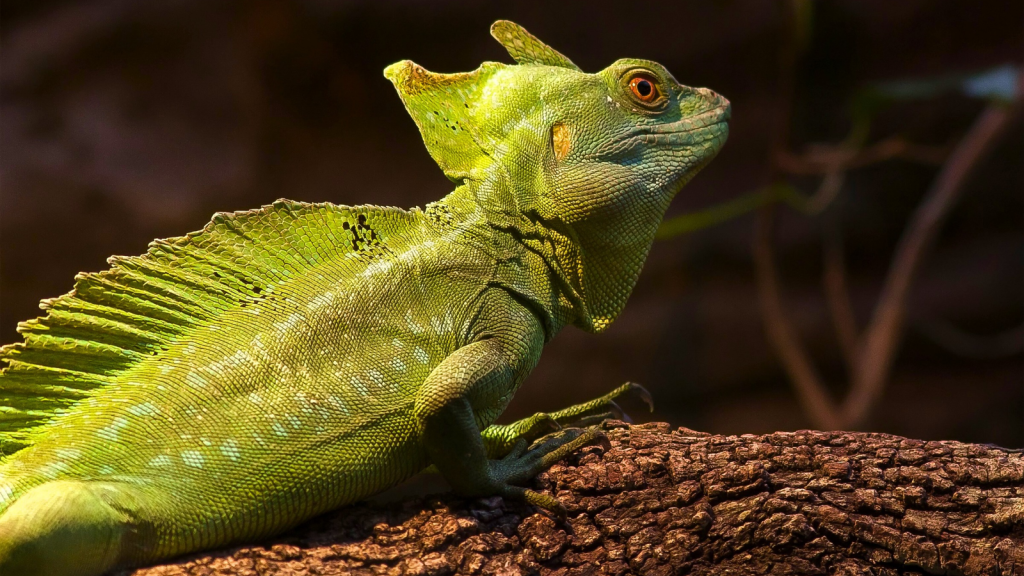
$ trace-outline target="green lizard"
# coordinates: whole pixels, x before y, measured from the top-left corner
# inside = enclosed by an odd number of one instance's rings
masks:
[[[573,450],[601,438],[595,428],[552,429],[606,418],[629,384],[591,402],[506,425],[492,425],[539,357],[543,345],[567,324],[599,333],[618,315],[630,294],[668,204],[681,187],[718,152],[727,137],[728,101],[709,90],[682,86],[657,62],[623,59],[590,75],[514,23],[499,20],[490,30],[518,64],[485,63],[471,73],[435,74],[407,60],[385,69],[419,128],[429,152],[457,188],[423,210],[279,201],[254,211],[217,214],[201,232],[153,242],[143,257],[112,257],[109,271],[78,275],[73,292],[41,303],[47,315],[18,325],[25,341],[0,348],[0,534],[1,574],[89,575],[280,532],[315,515],[367,497],[433,465],[461,495],[514,497],[559,512],[558,500],[520,485]]]

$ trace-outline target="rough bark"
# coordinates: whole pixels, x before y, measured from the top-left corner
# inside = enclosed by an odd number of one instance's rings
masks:
[[[992,446],[913,440],[884,434],[807,431],[764,435],[714,436],[660,424],[634,426],[613,422],[606,424],[612,447],[605,453],[601,447],[586,448],[537,478],[534,487],[556,494],[570,512],[565,524],[533,508],[501,499],[467,500],[450,496],[413,499],[389,505],[358,505],[324,516],[272,541],[188,558],[174,564],[137,570],[135,576],[250,574],[567,574],[949,574],[990,575],[1024,574],[1024,454]]]

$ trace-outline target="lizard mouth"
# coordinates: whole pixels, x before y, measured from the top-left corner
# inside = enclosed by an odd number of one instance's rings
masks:
[[[674,122],[634,127],[618,138],[609,142],[595,153],[591,157],[604,157],[623,152],[640,144],[678,148],[688,147],[704,143],[709,140],[720,140],[723,145],[728,129],[728,121],[731,115],[731,105],[723,98],[720,97],[714,108],[701,113],[683,118]]]
[[[727,100],[725,103],[710,110],[669,123],[638,127],[626,138],[639,136],[658,135],[686,134],[699,131],[703,129],[709,129],[721,124],[728,122],[731,116],[731,108]]]

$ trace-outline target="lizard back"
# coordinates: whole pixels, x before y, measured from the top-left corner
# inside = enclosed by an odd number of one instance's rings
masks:
[[[408,413],[418,387],[437,364],[466,341],[474,307],[486,289],[479,283],[489,270],[479,258],[458,258],[446,235],[444,205],[436,204],[427,211],[280,202],[256,211],[217,215],[204,230],[181,238],[155,241],[145,256],[113,259],[110,271],[80,276],[73,292],[48,302],[49,315],[20,325],[26,341],[0,350],[8,365],[0,374],[6,455],[0,462],[0,512],[36,485],[67,478],[109,484],[147,504],[136,519],[138,540],[150,543],[143,556],[157,557],[275,532],[294,522],[296,506],[315,514],[394,485],[427,465]],[[174,517],[175,535],[148,534],[146,525],[168,526]]]

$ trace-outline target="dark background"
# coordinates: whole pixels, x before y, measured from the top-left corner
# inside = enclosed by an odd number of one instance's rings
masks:
[[[428,156],[382,68],[405,57],[441,73],[472,70],[483,60],[511,61],[487,31],[497,17],[515,20],[592,72],[621,57],[645,57],[662,62],[685,84],[712,87],[732,100],[734,117],[729,145],[675,200],[673,215],[715,205],[765,185],[785,92],[779,54],[789,35],[784,4],[759,0],[655,2],[447,2],[124,0],[7,0],[0,23],[0,259],[0,342],[16,342],[15,324],[38,314],[37,301],[69,291],[75,272],[102,270],[110,254],[140,254],[152,238],[174,236],[202,227],[214,211],[249,209],[283,196],[297,200],[412,206],[438,199],[452,188]],[[629,379],[652,390],[658,409],[652,417],[710,432],[743,433],[810,427],[764,334],[750,254],[755,218],[748,214],[720,226],[656,243],[630,304],[609,331],[599,337],[568,328],[549,345],[539,366],[517,396],[507,416],[518,416],[591,398]],[[1018,345],[994,356],[937,344],[922,327],[942,322],[983,338],[1021,325],[1024,315],[1024,134],[1018,121],[972,176],[915,281],[908,306],[909,323],[883,398],[863,428],[919,437],[1024,446],[1024,361]],[[805,51],[796,69],[787,143],[797,153],[814,143],[841,141],[850,129],[850,103],[867,85],[1021,65],[1024,3],[1003,0],[815,1]],[[939,166],[896,159],[852,171],[831,213],[844,231],[852,303],[862,326],[870,315],[895,246],[909,217],[937,174]],[[785,305],[814,361],[837,399],[847,387],[844,367],[821,289],[822,219],[779,208],[774,246],[783,279]],[[887,106],[871,126],[871,141],[898,134],[916,143],[952,148],[986,104],[953,91]],[[810,193],[819,180],[808,176],[791,180]]]

